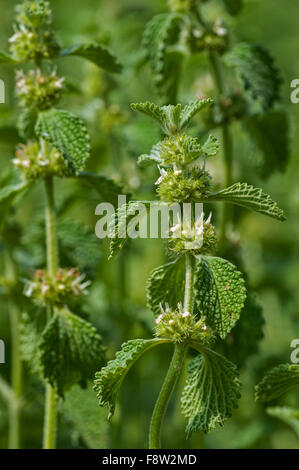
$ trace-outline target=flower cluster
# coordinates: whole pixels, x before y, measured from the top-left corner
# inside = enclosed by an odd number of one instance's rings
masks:
[[[205,196],[209,192],[211,178],[208,172],[201,168],[195,167],[189,170],[184,171],[174,167],[174,169],[166,170],[160,167],[160,178],[156,181],[156,185],[158,185],[157,192],[162,201],[170,203],[182,203],[195,201]]]
[[[39,143],[30,141],[26,144],[19,144],[16,152],[16,156],[12,161],[16,168],[20,170],[24,179],[27,180],[31,180],[52,175],[63,177],[61,176],[67,176],[69,173],[66,161],[61,154],[56,148],[52,147],[49,148],[48,144],[45,144],[45,148],[42,149]]]
[[[216,249],[217,240],[215,232],[215,228],[211,223],[211,212],[207,220],[204,220],[204,213],[199,217],[192,225],[185,222],[180,221],[170,229],[171,235],[169,239],[169,248],[175,251],[182,253],[191,251],[195,254],[203,254],[207,253],[211,254]]]
[[[193,314],[184,310],[181,304],[178,304],[178,308],[175,310],[170,309],[169,305],[167,303],[164,310],[160,304],[161,314],[155,319],[156,329],[156,336],[166,338],[170,338],[175,342],[190,342],[194,341],[204,343],[210,342],[213,336],[211,329],[206,325],[203,319],[197,320]]]
[[[209,30],[204,27],[198,27],[192,30],[192,34],[190,40],[190,44],[191,48],[194,52],[209,51],[215,51],[219,53],[223,53],[227,50],[228,46],[228,30],[223,24],[222,20],[217,20],[214,24],[211,30]]]
[[[36,270],[35,272],[34,279],[30,280],[25,280],[25,284],[24,295],[33,299],[37,304],[41,305],[54,304],[58,306],[73,303],[75,299],[87,293],[87,288],[90,284],[90,281],[81,282],[85,280],[85,274],[81,274],[77,268],[72,268],[68,269],[60,268],[58,271],[54,280],[50,278],[46,271],[42,270]]]
[[[9,39],[10,45],[10,50],[15,60],[21,62],[33,60],[38,62],[43,58],[48,59],[53,57],[57,54],[59,47],[53,34],[48,28],[52,21],[51,11],[48,2],[41,0],[27,0],[16,7],[17,16],[16,18],[17,22],[14,28],[15,30],[13,36]]]
[[[55,71],[47,75],[43,75],[39,69],[35,70],[31,70],[25,74],[22,70],[17,71],[16,76],[16,94],[20,101],[20,105],[27,108],[31,108],[41,110],[45,110],[56,104],[61,98],[64,79],[57,76]]]

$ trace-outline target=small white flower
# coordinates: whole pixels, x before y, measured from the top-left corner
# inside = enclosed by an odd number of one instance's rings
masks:
[[[43,296],[46,295],[46,294],[50,288],[51,287],[47,284],[43,284],[41,288],[41,292]]]
[[[26,160],[28,159],[24,160],[21,162],[21,166],[23,166],[25,168],[29,168],[30,166],[30,160]]]
[[[155,183],[155,185],[159,185],[167,175],[167,171],[166,170],[162,168],[158,165],[158,168],[160,172],[160,176],[161,175]]]
[[[191,313],[187,311],[185,312],[184,312],[180,315],[184,318],[186,318],[191,316]]]
[[[170,319],[168,323],[170,324],[168,325],[173,325],[175,322],[176,321],[172,319],[171,320]]]

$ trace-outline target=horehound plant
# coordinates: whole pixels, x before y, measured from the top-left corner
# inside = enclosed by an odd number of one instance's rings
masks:
[[[143,48],[151,69],[152,77],[158,94],[165,104],[176,104],[190,57],[194,61],[198,60],[198,71],[195,77],[196,82],[192,85],[194,90],[198,90],[198,96],[212,96],[216,98],[214,106],[204,119],[203,130],[219,129],[222,137],[223,173],[223,183],[226,187],[234,182],[234,169],[238,162],[234,154],[234,133],[236,129],[248,139],[253,150],[250,160],[257,173],[265,178],[277,171],[284,171],[289,161],[288,132],[288,121],[285,111],[274,106],[279,100],[282,81],[280,73],[271,54],[265,46],[259,43],[239,42],[232,27],[230,16],[234,17],[241,13],[244,5],[243,0],[219,0],[215,2],[208,0],[168,0],[169,11],[155,15],[146,25],[143,36]],[[223,203],[219,237],[219,248],[223,250],[228,240],[233,217],[228,205]],[[240,128],[233,127],[237,123],[242,124]]]
[[[165,343],[172,343],[174,347],[173,357],[154,409],[149,430],[149,448],[160,448],[163,419],[172,393],[187,359],[189,348],[198,353],[189,363],[187,382],[181,397],[182,412],[188,421],[186,430],[188,436],[200,430],[206,433],[230,417],[240,397],[240,384],[236,366],[217,352],[213,346],[214,339],[218,336],[223,340],[238,321],[246,296],[245,284],[241,273],[228,261],[213,255],[216,244],[215,229],[209,217],[196,219],[187,228],[181,221],[170,229],[171,235],[167,244],[172,257],[168,263],[155,269],[151,274],[146,287],[148,304],[155,317],[155,339],[136,339],[125,342],[116,357],[96,374],[95,387],[100,405],[109,407],[109,418],[113,416],[118,391],[127,372],[145,351]],[[150,102],[131,105],[133,109],[147,115],[160,125],[165,138],[153,147],[149,155],[141,155],[139,162],[157,164],[161,175],[156,184],[160,202],[164,204],[205,203],[221,201],[237,204],[280,220],[284,220],[283,212],[271,198],[261,190],[245,183],[238,183],[219,191],[213,191],[211,177],[206,168],[206,161],[214,157],[218,149],[217,140],[211,134],[204,144],[186,133],[186,128],[195,115],[212,104],[212,99],[202,99],[183,107],[179,104],[160,107]],[[140,218],[147,212],[139,207],[140,201],[132,201],[118,210],[111,224],[111,256],[115,255],[123,246],[129,234],[126,228],[138,211]],[[150,203],[144,202],[142,207],[148,209]]]
[[[20,107],[18,130],[23,142],[19,144],[13,163],[20,180],[2,188],[0,194],[1,209],[8,211],[15,199],[39,181],[43,183],[46,197],[45,214],[47,269],[37,269],[32,279],[26,279],[24,293],[38,307],[27,313],[21,326],[23,358],[29,362],[31,368],[40,375],[45,384],[46,391],[43,448],[55,448],[57,400],[74,384],[84,384],[104,361],[104,350],[101,337],[94,326],[85,319],[70,310],[74,309],[77,313],[89,283],[76,267],[61,267],[59,261],[54,184],[54,178],[75,178],[92,187],[107,200],[109,195],[113,198],[122,190],[110,180],[100,175],[82,172],[90,152],[90,141],[86,127],[83,121],[68,111],[55,108],[61,99],[65,88],[65,79],[58,76],[52,60],[63,57],[76,56],[89,60],[109,72],[119,72],[122,68],[116,59],[105,46],[95,43],[79,44],[63,50],[56,40],[52,27],[52,15],[49,2],[41,0],[26,0],[16,7],[16,17],[13,36],[9,40],[11,54],[1,53],[0,62],[17,65],[29,62],[30,68],[16,70],[16,92]],[[20,342],[19,326],[14,321],[12,335],[16,339],[12,342],[18,346]],[[20,447],[20,436],[18,431],[10,445],[15,448]],[[19,429],[20,413],[14,415],[14,429]],[[20,349],[14,351],[20,363]],[[13,373],[21,374],[21,367]],[[21,382],[20,374],[17,383]]]

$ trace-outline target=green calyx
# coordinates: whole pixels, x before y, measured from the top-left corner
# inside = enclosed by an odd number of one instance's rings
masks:
[[[33,302],[39,305],[46,306],[49,304],[60,307],[68,304],[72,304],[79,300],[81,296],[87,293],[87,288],[90,284],[90,281],[84,281],[85,275],[80,273],[77,268],[60,268],[53,280],[46,271],[40,269],[35,271],[34,279],[29,280],[25,280],[25,284],[24,295],[32,299]]]
[[[212,340],[213,336],[212,330],[206,325],[203,319],[197,320],[192,313],[184,310],[181,304],[174,310],[169,308],[167,303],[164,310],[160,304],[161,314],[156,318],[155,323],[156,336],[163,338],[168,338],[172,341],[178,343],[186,343],[194,341],[203,344],[209,343]]]
[[[198,218],[198,220],[193,223],[188,225],[185,223],[178,223],[170,229],[171,235],[168,241],[169,247],[172,250],[179,253],[192,253],[193,255],[206,254],[211,254],[215,251],[217,243],[217,239],[214,226],[210,222],[212,213],[210,214],[207,220],[204,220],[202,212],[202,216]]]
[[[10,50],[14,59],[19,62],[32,61],[40,61],[42,58],[47,59],[54,57],[57,53],[59,49],[58,44],[53,34],[49,29],[52,21],[52,16],[49,3],[39,0],[34,0],[30,1],[26,1],[16,7],[16,22],[14,34],[9,40],[10,44]]]
[[[52,107],[60,101],[62,95],[64,79],[57,76],[55,71],[49,74],[42,74],[38,68],[37,70],[31,70],[26,73],[21,70],[17,71],[16,76],[16,94],[22,107],[40,110],[46,110]]]
[[[161,169],[161,175],[156,184],[158,185],[157,192],[161,200],[170,203],[182,203],[195,201],[205,196],[209,192],[211,178],[208,172],[202,169],[196,167],[189,170],[184,171],[180,169],[171,169],[166,171]]]
[[[217,20],[212,27],[208,29],[203,26],[198,26],[191,31],[190,42],[190,47],[192,51],[196,52],[200,52],[204,51],[208,52],[212,52],[214,51],[221,54],[225,52],[228,48],[229,41],[228,32],[226,27],[221,20]]]
[[[63,157],[61,153],[54,147],[47,145],[41,146],[37,141],[30,141],[26,144],[19,144],[17,148],[16,155],[12,161],[15,167],[20,171],[23,178],[28,181],[49,176],[59,176],[57,177],[69,176],[70,172],[67,165],[67,161]]]

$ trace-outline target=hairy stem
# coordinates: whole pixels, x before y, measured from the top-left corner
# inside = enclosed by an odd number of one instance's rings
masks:
[[[11,386],[13,394],[13,399],[9,403],[9,426],[8,447],[11,449],[20,449],[20,423],[21,415],[22,385],[22,364],[20,350],[19,314],[19,309],[12,299],[9,306],[10,327],[11,333]],[[12,289],[14,289],[18,279],[18,275],[11,248],[8,246],[5,262],[6,276]]]
[[[54,193],[53,178],[48,176],[45,180],[46,198],[46,237],[47,259],[47,267],[48,273],[51,278],[54,278],[56,274],[58,266],[58,252],[56,226],[56,214],[54,198]],[[46,449],[55,449],[56,433],[56,392],[49,384],[46,387],[45,413],[44,420],[44,425],[43,448]],[[48,308],[48,317],[50,318],[53,313],[52,308]]]
[[[187,349],[187,345],[179,343],[175,345],[173,356],[165,379],[155,405],[151,420],[149,435],[149,449],[161,449],[161,432],[164,419],[168,404],[183,367],[185,360]],[[193,279],[194,275],[193,258],[190,254],[186,254],[186,269],[185,282],[184,305],[184,310],[191,313],[193,305]]]

